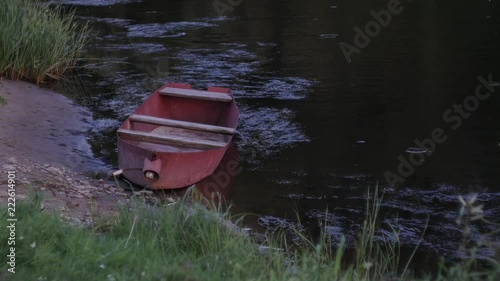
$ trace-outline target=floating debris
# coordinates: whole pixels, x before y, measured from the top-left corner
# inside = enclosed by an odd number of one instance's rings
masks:
[[[429,153],[430,151],[430,150],[417,147],[410,147],[405,150],[406,153],[415,154]]]
[[[318,36],[322,39],[333,39],[338,37],[338,34],[333,33],[331,34],[321,34]]]

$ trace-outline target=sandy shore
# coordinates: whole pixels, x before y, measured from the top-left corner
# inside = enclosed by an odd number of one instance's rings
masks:
[[[0,105],[0,182],[0,205],[7,205],[8,171],[15,171],[15,179],[16,199],[23,199],[31,191],[37,191],[42,194],[44,207],[49,210],[56,211],[69,220],[90,224],[91,213],[113,213],[119,205],[128,201],[130,195],[115,187],[114,181],[105,176],[105,172],[113,172],[101,162],[93,157],[85,135],[92,123],[92,116],[89,111],[72,103],[69,99],[59,94],[26,82],[4,80],[0,81],[0,97],[7,102]],[[89,171],[104,171],[102,176],[88,177]]]
[[[61,165],[76,169],[96,170],[105,166],[102,162],[93,158],[90,148],[86,140],[85,133],[91,128],[92,116],[90,112],[83,108],[75,105],[67,98],[49,90],[40,88],[35,85],[24,82],[7,80],[3,79],[0,83],[0,95],[7,103],[0,107],[0,160],[4,160],[13,156],[21,157],[54,165]]]

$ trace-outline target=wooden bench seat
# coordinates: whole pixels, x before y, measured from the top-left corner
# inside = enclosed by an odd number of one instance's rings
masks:
[[[206,150],[204,149],[213,149],[225,147],[227,143],[208,140],[194,138],[190,138],[178,136],[153,133],[123,129],[119,129],[117,132],[118,136],[127,139],[138,141],[155,143],[183,147]]]
[[[137,122],[149,124],[179,128],[187,129],[206,132],[217,133],[231,135],[235,133],[235,129],[226,127],[210,125],[200,123],[196,123],[177,120],[162,118],[154,117],[143,115],[134,114],[129,117],[130,122]]]
[[[205,100],[223,102],[232,102],[233,98],[231,95],[223,93],[197,90],[189,89],[175,88],[171,87],[167,87],[158,92],[162,95],[168,96],[188,98]]]

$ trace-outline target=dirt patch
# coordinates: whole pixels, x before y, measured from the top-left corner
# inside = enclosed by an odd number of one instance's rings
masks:
[[[59,213],[63,219],[79,224],[92,225],[92,218],[105,214],[110,217],[116,214],[119,207],[123,206],[129,202],[131,194],[115,186],[114,182],[101,179],[92,179],[61,166],[53,166],[48,164],[34,163],[28,159],[22,159],[11,157],[2,166],[3,175],[0,184],[0,194],[1,206],[7,203],[8,191],[8,183],[7,174],[10,170],[15,172],[15,186],[16,200],[24,200],[29,194],[39,193],[42,197],[42,208],[50,212]]]
[[[87,143],[85,134],[92,124],[92,116],[87,110],[74,104],[67,98],[49,90],[40,88],[32,84],[7,80],[0,80],[0,95],[6,102],[0,109],[0,193],[0,205],[7,205],[8,171],[15,171],[16,200],[24,199],[31,191],[41,193],[43,200],[43,206],[46,210],[59,212],[63,218],[78,223],[90,224],[93,216],[104,213],[112,215],[117,211],[119,206],[127,203],[132,193],[124,191],[115,185],[113,178],[106,179],[106,173],[111,173],[112,169],[93,157],[90,148]],[[89,171],[103,171],[103,176],[98,178],[99,173],[92,173],[93,177],[88,176]]]

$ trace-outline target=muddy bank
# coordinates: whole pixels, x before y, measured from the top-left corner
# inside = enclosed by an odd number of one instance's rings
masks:
[[[43,209],[59,212],[64,219],[89,225],[92,216],[102,213],[111,215],[116,212],[119,206],[128,202],[131,195],[116,187],[114,181],[107,176],[112,170],[93,157],[87,142],[85,134],[92,125],[92,116],[87,110],[75,105],[67,98],[59,94],[25,82],[0,80],[0,96],[5,102],[0,107],[0,163],[1,167],[0,184],[0,200],[2,205],[7,204],[7,171],[15,171],[15,188],[17,201],[26,198],[30,193],[39,192],[43,197]]]
[[[12,157],[22,157],[37,162],[68,167],[77,170],[96,170],[106,168],[101,161],[94,159],[86,139],[85,133],[92,127],[92,115],[88,110],[75,105],[65,97],[49,90],[40,88],[32,84],[24,82],[7,80],[3,79],[0,83],[0,95],[7,103],[0,107],[0,162]]]

